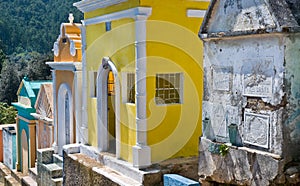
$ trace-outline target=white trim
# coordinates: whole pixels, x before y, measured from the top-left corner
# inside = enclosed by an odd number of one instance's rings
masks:
[[[57,70],[74,71],[81,71],[82,67],[82,63],[80,62],[46,62],[46,64],[50,66],[52,69]]]
[[[83,13],[92,11],[98,9],[107,7],[113,5],[117,4],[128,1],[126,0],[84,0],[77,2],[72,5],[76,7],[79,9],[79,10],[83,12]]]
[[[74,138],[73,131],[74,133],[73,120],[73,98],[71,89],[68,84],[64,83],[60,85],[58,92],[58,108],[57,106],[58,114],[57,132],[58,134],[57,140],[58,148],[58,154],[61,155],[62,155],[63,146],[66,145],[66,137],[65,132],[66,134],[65,117],[65,98],[66,94],[68,94],[69,100],[69,121],[70,129],[69,127],[70,133],[70,143],[74,142]]]
[[[147,144],[147,96],[146,85],[147,81],[146,80],[147,65],[146,42],[146,21],[149,16],[143,15],[135,15],[135,35],[136,39],[135,46],[135,51],[136,57],[135,55],[136,74],[135,78],[136,92],[136,144],[133,148],[133,166],[139,168],[145,168],[151,166],[151,148]]]
[[[122,11],[116,12],[109,14],[107,14],[100,16],[88,19],[82,21],[83,25],[85,26],[102,23],[105,22],[117,20],[123,18],[136,18],[137,15],[141,15],[150,16],[152,12],[152,8],[148,7],[136,7],[138,8],[134,8]]]
[[[120,139],[121,141],[120,132],[120,83],[117,69],[111,60],[107,57],[102,59],[102,63],[99,68],[97,78],[97,122],[98,148],[100,152],[104,152],[108,150],[109,146],[108,126],[107,109],[107,86],[108,74],[110,70],[112,71],[114,76],[115,92],[115,122],[116,153],[116,157],[120,159],[120,152],[121,146]]]
[[[52,80],[53,84],[52,82],[53,96],[53,108],[54,108],[53,112],[53,116],[54,120],[53,121],[54,131],[53,135],[54,137],[52,147],[53,148],[55,153],[59,152],[58,151],[57,142],[57,109],[56,105],[57,101],[56,86],[56,71],[54,70],[52,70]]]
[[[87,90],[88,86],[86,82],[87,82],[87,73],[86,68],[87,70],[86,63],[86,28],[87,27],[83,26],[81,28],[81,34],[82,46],[81,44],[82,50],[82,91],[82,119],[81,130],[82,136],[81,134],[82,139],[81,140],[80,139],[81,143],[86,144],[88,143],[88,117],[87,98]]]
[[[49,125],[52,125],[53,119],[46,117],[36,113],[31,113],[30,115],[34,117],[36,120],[40,120],[44,122]]]
[[[188,9],[186,13],[187,17],[193,17],[200,18],[204,18],[206,14],[206,10],[202,10],[192,9]]]
[[[76,136],[76,143],[77,143],[81,142],[82,136],[81,130],[82,120],[81,110],[82,106],[82,86],[82,71],[76,71],[74,74],[74,84],[75,108],[75,112],[76,130],[75,128]]]

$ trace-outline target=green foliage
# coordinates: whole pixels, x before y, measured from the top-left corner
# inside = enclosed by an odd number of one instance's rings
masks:
[[[2,0],[0,4],[0,38],[4,45],[4,50],[6,54],[29,52],[36,51],[40,53],[46,53],[51,51],[54,42],[59,34],[60,24],[63,22],[68,22],[68,14],[73,12],[76,23],[83,19],[82,14],[72,5],[79,0],[33,0]]]
[[[44,63],[53,59],[52,55],[46,54],[42,54],[35,52],[27,52],[25,53],[21,53],[16,55],[12,55],[4,62],[0,77],[0,101],[5,102],[9,104],[17,99],[17,95],[16,94],[19,86],[24,76],[27,76],[31,80],[47,80],[51,79],[51,74],[50,67]]]
[[[16,95],[20,81],[18,75],[17,77],[17,72],[13,63],[12,63],[7,60],[4,63],[1,73],[0,78],[0,98],[1,102],[5,102],[9,104],[11,104],[11,102],[16,101],[17,97]]]
[[[225,144],[221,144],[219,148],[219,152],[222,156],[226,156],[227,155],[229,151],[229,147]]]
[[[0,72],[1,72],[3,64],[6,58],[6,56],[2,49],[0,47]]]
[[[13,106],[10,106],[6,103],[0,102],[0,124],[11,124],[15,123],[15,119],[17,112],[14,108]]]

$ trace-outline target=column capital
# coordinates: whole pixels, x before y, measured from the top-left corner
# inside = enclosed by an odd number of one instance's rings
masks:
[[[134,16],[135,21],[144,21],[148,19],[149,15],[142,14],[138,14]]]

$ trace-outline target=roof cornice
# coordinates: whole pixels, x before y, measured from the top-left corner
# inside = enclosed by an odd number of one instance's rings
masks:
[[[85,13],[85,12],[89,12],[100,8],[104,8],[113,5],[117,4],[128,1],[126,0],[84,0],[77,2],[72,5],[76,7],[82,12]]]
[[[54,69],[52,70],[56,70],[73,71],[81,71],[82,69],[82,63],[80,62],[46,62],[46,64],[50,66],[50,67]]]

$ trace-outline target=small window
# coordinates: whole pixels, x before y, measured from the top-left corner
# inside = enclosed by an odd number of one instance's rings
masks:
[[[91,71],[89,72],[90,88],[90,97],[96,97],[97,95],[96,96],[97,86],[97,72],[95,71]]]
[[[181,103],[181,96],[180,94],[182,90],[181,89],[182,85],[181,80],[181,74],[179,73],[175,73],[171,74],[157,74],[156,77],[156,93],[155,98],[156,104],[160,105],[161,104],[177,104]]]
[[[105,22],[106,33],[107,32],[111,30],[111,22]]]
[[[128,73],[127,76],[127,103],[135,103],[135,74],[133,73]]]

